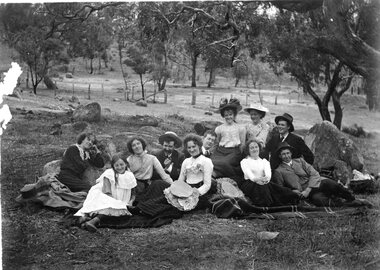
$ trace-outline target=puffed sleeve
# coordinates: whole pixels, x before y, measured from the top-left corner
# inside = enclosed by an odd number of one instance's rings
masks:
[[[265,159],[263,159],[264,166],[264,170],[265,176],[269,182],[270,178],[271,180],[272,173],[269,161]]]
[[[181,167],[180,175],[179,176],[178,181],[184,181],[185,183],[186,177],[186,166],[188,159],[185,159],[182,164]]]
[[[165,172],[162,166],[156,157],[154,155],[153,160],[153,166],[157,173],[160,175],[161,179],[170,184],[174,182],[173,181],[171,177]]]
[[[250,168],[248,159],[246,158],[244,159],[240,162],[241,168],[245,176],[249,178],[250,179],[246,179],[246,180],[250,180],[254,182],[255,182],[255,177]]]

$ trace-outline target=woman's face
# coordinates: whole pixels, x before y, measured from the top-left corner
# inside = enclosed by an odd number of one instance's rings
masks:
[[[224,111],[224,117],[225,121],[229,124],[233,123],[235,119],[235,116],[233,110],[230,110],[228,109]]]
[[[261,113],[255,110],[250,110],[250,116],[253,123],[254,125],[255,123],[255,125],[259,123],[261,119]]]
[[[88,150],[92,148],[91,147],[93,146],[92,140],[93,138],[86,137],[82,142],[80,145],[84,150]]]
[[[194,157],[200,154],[200,148],[196,143],[195,145],[194,141],[189,141],[187,144],[187,150],[192,157]]]
[[[139,154],[143,153],[144,150],[143,147],[142,143],[138,140],[134,140],[131,145],[132,147],[133,153],[139,155]]]
[[[126,164],[122,159],[118,159],[114,164],[113,167],[116,172],[122,174],[126,171]]]
[[[259,145],[255,142],[251,142],[249,146],[249,153],[250,157],[252,157],[257,158],[259,155],[260,150]]]

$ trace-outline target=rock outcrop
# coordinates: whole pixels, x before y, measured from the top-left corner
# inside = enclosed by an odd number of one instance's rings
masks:
[[[81,105],[77,107],[73,113],[73,117],[74,121],[82,121],[95,122],[99,122],[101,119],[101,107],[99,103],[95,102],[83,106]]]
[[[362,155],[352,140],[346,135],[335,127],[331,122],[323,121],[323,122],[315,125],[309,130],[305,137],[305,142],[315,155],[315,160],[313,166],[318,170],[325,168],[334,167],[334,174],[338,181],[339,179],[344,185],[352,176],[352,170],[355,169],[361,171],[364,165],[364,160]]]

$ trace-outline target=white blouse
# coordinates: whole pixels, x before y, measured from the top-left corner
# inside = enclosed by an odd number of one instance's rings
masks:
[[[230,124],[232,125],[223,124],[217,127],[216,126],[215,132],[218,136],[219,140],[219,146],[228,147],[236,147],[244,143],[244,141],[242,141],[241,134],[244,134],[243,138],[244,136],[245,138],[245,129],[244,127],[237,124],[237,123]]]
[[[252,180],[250,181],[257,182],[255,181],[257,178],[264,177],[268,181],[270,180],[271,176],[271,170],[269,161],[265,159],[258,158],[256,160],[250,157],[247,157],[240,162],[242,170],[244,174],[244,178],[247,180]]]
[[[203,185],[198,188],[200,195],[203,195],[208,192],[211,187],[211,178],[213,169],[213,165],[212,160],[202,155],[198,156],[200,157],[195,158],[191,157],[184,160],[181,167],[180,177],[179,175],[178,181],[184,181],[189,184],[197,184],[203,182]]]

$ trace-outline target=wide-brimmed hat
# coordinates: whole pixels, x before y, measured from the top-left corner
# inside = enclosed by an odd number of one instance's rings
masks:
[[[276,154],[278,155],[279,154],[281,150],[285,149],[289,149],[293,154],[294,148],[295,147],[293,147],[286,142],[281,142],[278,146],[276,150]]]
[[[199,201],[199,192],[197,192],[197,189],[192,187],[183,181],[175,181],[171,184],[172,185],[164,190],[164,194],[169,204],[173,205],[173,206],[182,211],[189,211],[195,208],[197,205]]]
[[[161,145],[165,142],[163,141],[174,141],[174,144],[175,148],[178,148],[182,146],[182,140],[177,136],[178,135],[174,132],[169,131],[159,137],[159,142]]]
[[[260,104],[255,104],[251,103],[249,107],[244,109],[244,111],[248,112],[248,113],[252,110],[254,110],[265,113],[266,113],[270,111],[265,107]]]
[[[242,110],[242,107],[239,100],[235,98],[231,98],[228,102],[228,99],[226,98],[222,98],[220,102],[218,111],[220,112],[223,117],[223,112],[227,109],[233,109],[237,111],[235,112],[238,112]]]
[[[286,121],[289,125],[290,126],[289,128],[289,132],[295,131],[294,130],[293,121],[293,117],[289,114],[287,113],[282,114],[284,115],[276,116],[275,118],[275,122],[277,125],[279,121],[282,120]]]

